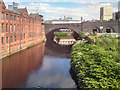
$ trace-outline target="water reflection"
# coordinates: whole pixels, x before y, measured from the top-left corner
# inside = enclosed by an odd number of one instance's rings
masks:
[[[67,45],[69,46],[65,45],[60,45],[54,42],[54,41],[50,39],[46,41],[45,55],[57,56],[58,57],[70,58],[70,55],[72,54],[70,54],[72,46],[73,45]]]
[[[5,88],[22,88],[26,87],[27,77],[28,77],[30,73],[35,72],[39,69],[43,61],[44,52],[44,48],[45,44],[44,43],[40,45],[29,49],[23,51],[13,55],[10,57],[6,57],[8,58],[3,59],[2,64],[2,87]]]
[[[36,74],[35,72],[30,75],[28,80],[29,80],[27,84],[27,87],[30,88],[35,87],[35,88],[39,87],[44,88],[74,88],[75,86],[74,81],[72,80],[68,70],[69,70],[70,66],[69,63],[69,59],[63,58],[53,57],[55,56],[51,57],[46,55],[43,60],[44,60],[43,64],[43,68],[42,66],[40,70],[39,68],[39,70]]]
[[[69,72],[70,68],[70,48],[72,47],[65,47],[54,45],[56,44],[46,42],[46,46],[44,43],[29,49],[23,51],[6,58],[2,61],[3,68],[2,69],[3,79],[2,77],[3,83],[3,88],[76,88],[75,84],[71,77]],[[62,50],[60,49],[63,48]],[[45,55],[44,53],[45,51]]]

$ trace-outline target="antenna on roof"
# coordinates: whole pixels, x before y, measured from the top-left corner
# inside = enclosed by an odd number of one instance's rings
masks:
[[[40,5],[40,2],[38,2],[38,6],[36,10],[36,14],[37,13]]]

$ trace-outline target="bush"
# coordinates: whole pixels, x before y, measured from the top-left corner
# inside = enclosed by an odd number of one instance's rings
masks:
[[[66,37],[67,35],[67,33],[61,32],[54,32],[54,35],[58,37]]]
[[[85,36],[84,32],[80,31],[79,36],[80,39],[84,38]]]
[[[97,45],[94,45],[96,46],[90,44],[84,43],[85,44],[81,43],[83,44],[78,44],[73,46],[72,51],[71,61],[71,65],[73,69],[77,74],[78,78],[77,77],[78,81],[79,87],[84,88],[119,88],[120,86],[120,66],[118,66],[114,59],[115,59],[116,51],[114,54],[113,51],[109,50],[104,50],[106,49]],[[100,43],[99,45],[101,45]]]

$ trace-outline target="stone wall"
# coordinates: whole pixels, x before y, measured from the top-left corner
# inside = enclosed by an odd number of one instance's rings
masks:
[[[98,31],[103,32],[101,31],[105,32],[106,32],[106,29],[110,29],[113,31],[111,32],[117,33],[118,31],[118,21],[107,21],[99,22],[101,21],[98,21],[94,22],[85,22],[78,24],[45,24],[45,33],[47,33],[53,30],[61,28],[68,28],[72,30],[77,32],[78,34],[80,31],[89,32],[93,32],[94,27],[96,29],[98,29]],[[102,31],[100,28],[100,27],[103,27]]]

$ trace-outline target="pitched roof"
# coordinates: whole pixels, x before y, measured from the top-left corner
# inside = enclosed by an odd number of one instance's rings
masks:
[[[4,3],[3,0],[0,0],[0,8],[3,7],[4,5],[5,9],[6,7]],[[3,6],[2,6],[2,5],[3,5]]]
[[[21,13],[25,12],[25,8],[19,8],[21,9],[16,9],[14,10]]]
[[[0,0],[0,2],[3,2],[3,0]]]
[[[31,17],[35,18],[38,14],[39,13],[31,13],[30,16]]]
[[[18,14],[22,14],[20,12],[13,10],[6,9],[6,13],[7,12]]]

